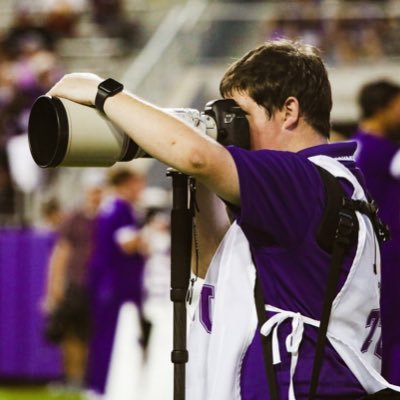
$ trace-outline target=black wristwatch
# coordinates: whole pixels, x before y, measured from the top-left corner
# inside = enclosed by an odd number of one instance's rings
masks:
[[[95,100],[95,105],[96,109],[103,113],[104,113],[104,104],[107,98],[115,95],[119,93],[123,90],[124,86],[119,82],[111,78],[109,78],[101,82],[98,86],[98,91]]]

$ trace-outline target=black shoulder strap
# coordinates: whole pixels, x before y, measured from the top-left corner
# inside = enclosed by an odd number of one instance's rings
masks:
[[[343,209],[349,211],[358,211],[369,218],[373,226],[376,235],[380,243],[390,239],[390,234],[388,226],[382,222],[378,216],[378,208],[376,202],[368,198],[369,201],[357,200],[353,200],[345,195],[342,187],[338,181],[333,175],[323,168],[315,165],[323,181],[325,189],[327,201],[320,226],[317,235],[317,241],[321,248],[332,254],[333,242],[337,228],[339,214]],[[354,232],[356,240],[358,230]],[[357,220],[354,221],[358,224]]]
[[[324,182],[327,198],[327,204],[319,231],[317,235],[317,240],[320,246],[332,254],[322,311],[318,333],[316,348],[311,379],[309,395],[309,400],[315,400],[327,336],[327,332],[333,301],[335,297],[341,269],[345,256],[347,250],[354,241],[355,236],[358,231],[358,222],[354,211],[343,208],[343,201],[344,195],[343,190],[336,178],[324,169],[317,167]]]
[[[323,181],[326,197],[326,203],[319,228],[316,236],[318,245],[329,254],[332,254],[334,241],[338,224],[338,217],[343,207],[344,195],[343,189],[337,179],[330,173],[326,170],[316,165],[315,165]],[[358,224],[357,219],[354,222]],[[354,235],[358,235],[356,231]]]
[[[314,400],[316,396],[317,387],[324,354],[324,349],[327,338],[327,331],[333,302],[335,297],[340,275],[340,271],[347,251],[357,240],[359,226],[355,211],[358,211],[369,216],[379,241],[386,241],[389,237],[389,231],[387,226],[383,224],[377,215],[377,208],[375,203],[351,199],[346,196],[337,178],[321,167],[316,166],[324,183],[327,199],[327,204],[317,236],[317,240],[320,246],[331,254],[331,260],[328,278],[318,334],[313,367],[310,385],[309,400]]]

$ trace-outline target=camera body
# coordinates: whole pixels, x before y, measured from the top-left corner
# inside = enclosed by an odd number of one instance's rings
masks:
[[[134,159],[148,156],[129,136],[122,131],[105,116],[93,107],[78,104],[63,98],[44,96],[40,96],[32,107],[29,118],[28,135],[30,148],[33,159],[39,166],[44,168],[61,166],[82,167],[108,167],[119,161],[129,161]],[[249,130],[246,116],[232,99],[219,99],[208,102],[202,112],[195,109],[185,108],[170,108],[164,110],[194,127],[202,134],[208,135],[224,146],[234,145],[249,149]]]

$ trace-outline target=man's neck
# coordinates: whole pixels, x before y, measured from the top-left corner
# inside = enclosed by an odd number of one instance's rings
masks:
[[[360,122],[359,127],[363,131],[375,136],[381,137],[385,136],[383,129],[380,122],[376,120],[368,120],[362,121]]]
[[[114,191],[114,195],[118,198],[125,201],[129,202],[129,196],[123,188],[116,188]]]
[[[328,144],[328,139],[320,134],[311,129],[307,130],[309,131],[304,132],[304,131],[295,138],[294,138],[288,142],[286,150],[293,152],[298,152],[307,148],[308,148],[324,144]]]

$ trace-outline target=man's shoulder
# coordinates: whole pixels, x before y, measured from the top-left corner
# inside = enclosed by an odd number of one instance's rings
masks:
[[[268,149],[252,150],[247,150],[233,146],[227,148],[235,159],[260,159],[265,160],[265,162],[282,159],[283,160],[299,160],[301,162],[313,156],[321,155],[338,159],[353,159],[357,148],[357,140],[350,140],[348,141],[321,144],[308,147],[296,152],[285,150],[272,150]]]
[[[297,164],[308,163],[307,157],[306,157],[300,152],[296,152],[281,150],[260,149],[256,150],[246,150],[244,149],[231,147],[229,150],[235,160],[237,166],[254,165],[257,167],[263,167],[272,168],[276,165],[277,166],[282,165],[289,169],[294,166],[295,173]]]
[[[301,156],[309,158],[315,156],[326,156],[340,161],[353,159],[357,148],[357,141],[353,140],[349,140],[347,141],[343,141],[323,144],[306,148],[298,152]]]
[[[364,149],[369,149],[376,152],[381,151],[390,151],[395,152],[400,149],[400,144],[394,140],[387,137],[380,136],[359,130],[354,134],[352,138],[358,143],[361,151]]]
[[[99,212],[99,216],[102,217],[110,217],[130,209],[130,205],[124,200],[120,198],[114,196],[110,196],[106,198],[105,198],[101,204],[100,207]]]
[[[361,132],[359,132],[354,137],[358,143],[358,147],[356,155],[357,162],[364,170],[372,168],[376,171],[378,170],[383,171],[387,171],[393,160],[400,150],[400,145],[397,143],[389,139]]]

